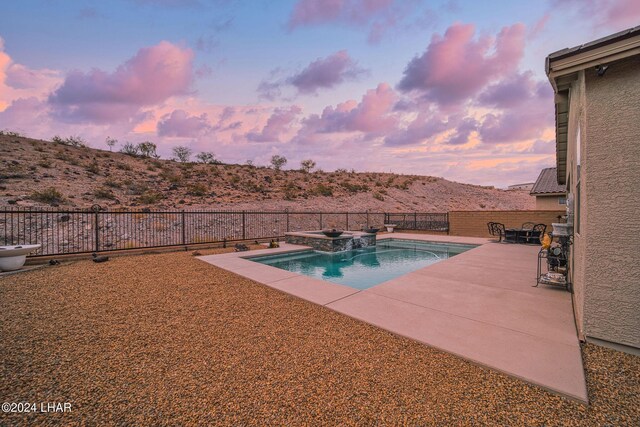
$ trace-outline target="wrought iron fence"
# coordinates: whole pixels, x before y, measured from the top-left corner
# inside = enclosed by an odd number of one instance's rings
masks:
[[[439,231],[446,232],[449,228],[448,213],[415,213],[389,213],[385,214],[385,224],[395,224],[398,229],[413,230],[420,230]]]
[[[96,206],[92,209],[78,210],[68,210],[33,208],[12,208],[0,210],[0,245],[11,245],[39,243],[43,246],[31,256],[43,256],[173,246],[183,246],[203,243],[282,238],[287,231],[320,229],[328,227],[352,230],[359,230],[366,226],[381,227],[386,223],[395,223],[400,228],[416,230],[439,230],[448,229],[447,214],[350,212],[247,211],[154,211],[150,210],[132,211],[105,211]]]

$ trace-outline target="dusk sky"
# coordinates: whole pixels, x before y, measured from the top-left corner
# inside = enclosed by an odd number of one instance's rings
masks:
[[[544,59],[551,52],[580,44],[640,24],[640,0],[443,1],[345,0],[238,1],[210,0],[32,1],[3,1],[0,16],[0,129],[14,130],[35,138],[79,135],[92,146],[104,149],[106,136],[136,143],[148,140],[156,143],[163,157],[170,157],[172,146],[188,145],[196,152],[211,151],[223,162],[266,164],[274,153],[288,157],[288,168],[298,168],[300,160],[311,158],[325,171],[341,168],[441,176],[451,180],[503,187],[514,183],[534,181],[542,167],[554,166],[553,92],[544,72]]]

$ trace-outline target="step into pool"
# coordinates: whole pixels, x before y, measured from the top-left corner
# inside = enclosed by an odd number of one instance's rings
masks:
[[[478,246],[474,245],[429,242],[398,239],[385,239],[378,241],[377,246],[348,251],[331,253],[312,250],[285,254],[247,258],[252,261],[315,278],[352,287],[360,290],[368,288],[459,254]]]

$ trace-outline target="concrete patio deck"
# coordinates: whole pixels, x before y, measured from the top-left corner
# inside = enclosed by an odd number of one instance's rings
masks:
[[[576,333],[570,294],[563,290],[541,286],[534,289],[538,247],[532,246],[493,243],[485,239],[448,236],[396,233],[378,237],[387,238],[477,244],[481,246],[448,259],[362,291],[350,287],[312,278],[250,261],[246,258],[261,255],[307,250],[308,247],[282,244],[281,248],[198,257],[202,260],[240,275],[390,331],[416,340],[569,397],[586,402],[587,393],[579,343]]]

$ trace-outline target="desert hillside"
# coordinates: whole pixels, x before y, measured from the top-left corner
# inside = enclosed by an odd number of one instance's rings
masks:
[[[289,170],[277,171],[271,168],[261,166],[181,162],[136,156],[110,151],[74,145],[62,140],[51,142],[4,134],[0,136],[0,207],[58,206],[62,208],[85,208],[96,204],[109,209],[227,209],[272,210],[288,208],[292,210],[408,211],[439,212],[460,209],[484,210],[499,209],[534,209],[534,199],[525,191],[508,191],[487,187],[458,183],[435,177],[381,173],[337,171],[333,172]]]

